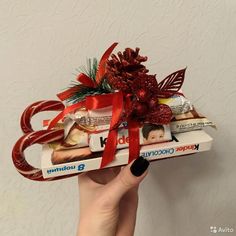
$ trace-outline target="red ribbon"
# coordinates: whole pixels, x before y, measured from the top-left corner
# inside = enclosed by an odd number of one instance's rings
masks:
[[[129,158],[128,163],[132,162],[133,160],[138,158],[139,157],[140,149],[139,130],[139,122],[136,121],[130,118],[129,114],[132,110],[132,103],[131,99],[132,95],[131,94],[127,94],[125,97],[125,104],[124,109],[125,107],[125,113],[128,114],[127,122],[128,126],[129,144]]]
[[[123,109],[123,96],[122,92],[116,92],[118,93],[114,93],[112,100],[112,118],[110,123],[110,127],[108,136],[104,151],[103,153],[102,160],[100,167],[101,168],[105,167],[108,164],[113,161],[115,155],[117,143],[118,128]]]
[[[77,78],[77,79],[82,85],[83,86],[77,85],[72,87],[61,93],[57,94],[58,98],[62,101],[63,101],[71,97],[77,92],[80,90],[80,87],[84,87],[84,86],[92,88],[96,88],[102,81],[103,78],[105,74],[105,70],[106,62],[112,52],[117,45],[119,43],[113,43],[105,52],[101,58],[99,63],[97,72],[96,73],[96,77],[95,79],[96,83],[89,77],[83,73],[79,74],[79,75]]]
[[[100,84],[103,78],[106,71],[106,64],[107,60],[114,49],[117,45],[119,43],[115,42],[117,43],[113,43],[105,52],[100,60],[98,67],[98,69],[96,75],[96,83],[99,84]]]
[[[77,80],[78,81],[84,85],[91,88],[95,88],[97,86],[90,77],[89,77],[83,73],[82,73],[78,75]]]
[[[139,122],[138,122],[134,120],[129,120],[128,118],[128,125],[129,143],[129,158],[128,163],[129,163],[138,158],[140,153],[140,146],[139,129]]]

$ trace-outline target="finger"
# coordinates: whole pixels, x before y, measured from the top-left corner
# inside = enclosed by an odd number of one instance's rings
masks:
[[[139,157],[139,158],[123,168],[117,176],[117,177],[112,180],[111,182],[104,186],[103,193],[103,197],[108,200],[107,201],[107,205],[111,204],[111,206],[119,203],[120,200],[125,193],[136,186],[143,180],[147,173],[147,169],[149,165],[149,162],[145,159],[143,157]]]

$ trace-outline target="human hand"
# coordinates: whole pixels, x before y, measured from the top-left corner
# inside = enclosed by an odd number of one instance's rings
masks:
[[[134,232],[138,202],[138,188],[140,183],[146,175],[149,162],[140,156],[139,158],[123,168],[116,167],[92,171],[79,175],[80,205],[80,218],[77,236],[132,236]]]

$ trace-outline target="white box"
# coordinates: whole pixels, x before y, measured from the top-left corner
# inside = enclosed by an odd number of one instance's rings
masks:
[[[188,154],[191,154],[199,152],[207,151],[211,149],[213,139],[203,130],[194,131],[176,134],[173,137],[173,141],[164,143],[147,145],[141,147],[140,154],[148,160],[151,161],[168,158],[176,157]],[[97,169],[99,169],[101,161],[101,157],[92,158],[78,161],[61,164],[53,165],[51,161],[51,155],[53,151],[48,145],[44,145],[42,153],[41,166],[44,178],[48,178],[53,177],[73,174],[87,171]],[[106,167],[117,166],[124,165],[128,163],[128,149],[118,150],[116,154],[115,160]]]

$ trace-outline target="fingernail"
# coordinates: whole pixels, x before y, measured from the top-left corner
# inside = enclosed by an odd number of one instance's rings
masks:
[[[141,156],[140,157],[136,159],[133,163],[130,168],[132,174],[137,177],[142,175],[145,172],[149,165],[149,161],[148,161]]]

